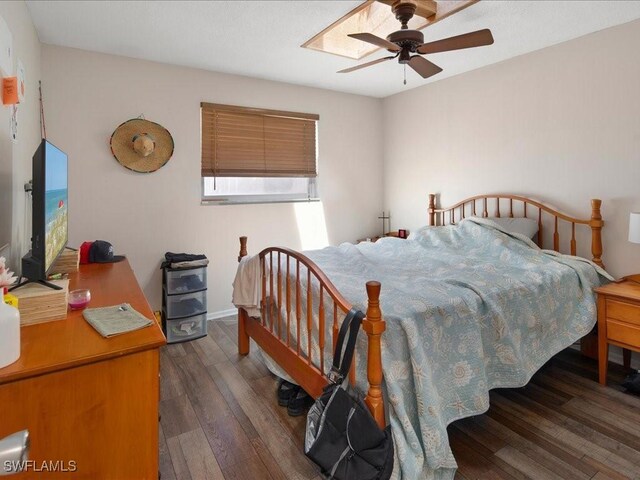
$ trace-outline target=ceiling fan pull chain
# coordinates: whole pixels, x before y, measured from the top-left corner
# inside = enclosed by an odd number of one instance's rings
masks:
[[[408,84],[407,83],[406,78],[406,64],[402,65],[404,66],[404,85]]]

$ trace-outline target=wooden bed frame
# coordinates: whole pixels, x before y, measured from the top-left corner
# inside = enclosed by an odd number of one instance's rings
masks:
[[[260,252],[261,272],[260,318],[250,317],[245,309],[238,308],[238,350],[241,355],[249,354],[251,338],[306,391],[316,399],[328,381],[325,372],[325,364],[332,361],[323,357],[327,334],[326,330],[328,321],[332,341],[335,346],[339,326],[338,321],[353,305],[342,295],[316,264],[299,252],[279,247],[269,247]],[[576,225],[585,225],[591,228],[591,249],[593,262],[603,267],[601,233],[604,223],[600,212],[601,200],[591,199],[591,217],[587,219],[574,218],[559,212],[537,201],[517,195],[499,194],[480,195],[468,198],[450,207],[441,208],[436,205],[436,194],[430,194],[428,210],[429,226],[453,224],[467,216],[524,217],[538,219],[537,245],[543,248],[543,218],[553,218],[553,249],[560,252],[559,220],[571,225],[569,253],[576,255]],[[381,354],[381,336],[386,329],[379,303],[381,283],[369,280],[366,284],[368,304],[362,327],[368,338],[367,367],[368,390],[365,397],[365,402],[379,425],[384,428],[385,416],[382,389],[383,374]],[[311,332],[314,312],[318,319],[319,362],[312,361],[312,355],[307,356],[301,351],[300,326],[305,321],[307,330]],[[301,289],[301,264],[307,281],[306,318],[302,318],[300,293]],[[239,262],[247,253],[247,236],[240,238]],[[319,288],[319,301],[314,303],[311,291],[312,280]],[[355,358],[350,373],[350,382],[355,385]],[[331,300],[333,308],[325,312],[324,297]],[[296,323],[296,339],[291,336],[291,321]],[[307,352],[311,352],[312,339],[308,336]]]

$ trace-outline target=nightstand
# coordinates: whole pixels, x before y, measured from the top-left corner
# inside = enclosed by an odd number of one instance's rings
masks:
[[[608,347],[610,343],[624,348],[624,366],[629,369],[632,350],[640,353],[640,285],[634,281],[624,280],[618,283],[613,283],[594,289],[598,296],[597,304],[598,310],[598,347],[599,381],[602,385],[606,385],[608,358]]]

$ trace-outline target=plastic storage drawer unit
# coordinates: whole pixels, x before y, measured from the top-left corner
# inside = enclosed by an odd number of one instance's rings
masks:
[[[186,341],[202,337],[206,335],[206,314],[180,319],[166,319],[166,325],[165,325],[167,341],[170,343],[174,343]]]
[[[207,335],[207,266],[198,266],[193,268],[175,269],[163,267],[163,282],[162,313],[163,327],[168,343],[182,342],[196,339]]]
[[[200,267],[198,268],[183,270],[167,270],[166,275],[166,293],[170,295],[190,293],[205,290],[207,289],[207,280],[206,267]]]

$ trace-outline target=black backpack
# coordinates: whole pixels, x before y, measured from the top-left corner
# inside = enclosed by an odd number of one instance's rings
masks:
[[[393,443],[389,424],[384,430],[380,429],[364,402],[355,394],[347,391],[347,375],[351,365],[357,337],[364,314],[352,308],[348,313],[342,323],[335,349],[332,368],[329,375],[330,381],[309,411],[307,418],[305,441],[305,454],[321,468],[323,473],[331,479],[343,480],[385,480],[390,478],[393,468]],[[343,356],[342,348],[348,331],[349,335]]]

